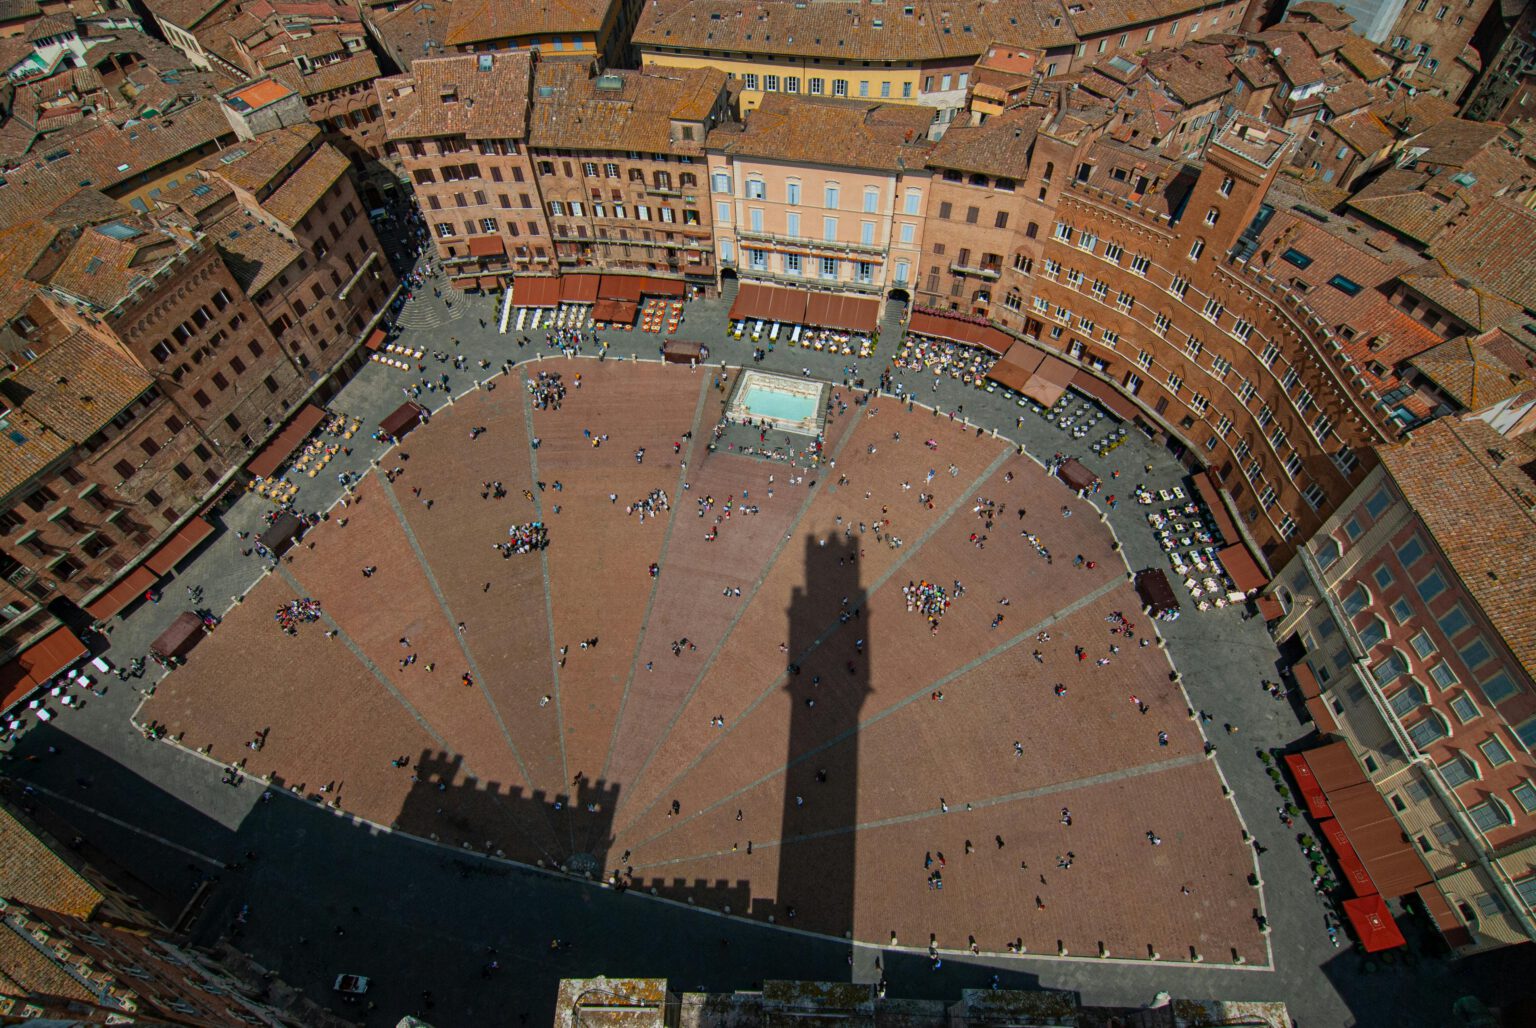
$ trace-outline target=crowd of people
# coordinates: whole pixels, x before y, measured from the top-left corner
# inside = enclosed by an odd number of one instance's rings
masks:
[[[653,518],[670,509],[669,499],[666,491],[658,487],[650,491],[646,497],[626,505],[626,515],[632,516],[638,512],[642,523],[648,518]]]
[[[916,582],[910,581],[902,590],[908,612],[916,611],[923,615],[928,622],[933,633],[937,633],[940,621],[953,601],[943,586],[924,580]]]
[[[541,410],[559,410],[566,394],[566,388],[560,373],[540,371],[536,376],[528,381],[527,386],[532,397],[534,407]]]
[[[320,601],[307,597],[291,601],[279,607],[274,616],[282,631],[289,635],[297,635],[298,627],[302,624],[315,622],[321,617],[322,609]]]
[[[508,539],[505,543],[497,544],[504,557],[509,557],[512,553],[525,554],[545,549],[548,545],[548,532],[542,521],[534,521],[522,524],[514,525],[509,529]]]

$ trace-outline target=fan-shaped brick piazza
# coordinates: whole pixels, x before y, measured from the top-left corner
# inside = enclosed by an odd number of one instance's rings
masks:
[[[445,409],[401,444],[227,619],[142,710],[191,744],[383,826],[605,878],[733,914],[864,941],[1005,951],[1014,943],[1036,952],[1268,963],[1250,850],[1152,624],[1140,615],[1122,560],[1097,512],[1010,444],[887,399],[833,409],[826,432],[827,465],[807,471],[707,446],[724,401],[708,370],[586,360],[532,363]],[[539,369],[582,378],[558,410],[535,410],[522,383]],[[952,600],[936,631],[904,601],[903,585],[924,580],[942,585]],[[325,619],[285,637],[271,615],[295,595],[320,599]],[[495,548],[513,523],[546,523],[549,548],[504,558]],[[645,520],[625,507],[660,488],[671,510]],[[1134,635],[1111,634],[1115,611],[1129,616]],[[264,726],[271,730],[259,752],[244,746]],[[506,498],[485,497],[485,482],[502,482]],[[1022,532],[1036,533],[1052,559],[1040,555]]]

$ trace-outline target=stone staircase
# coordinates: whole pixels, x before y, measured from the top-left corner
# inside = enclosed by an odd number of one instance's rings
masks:
[[[901,342],[904,324],[909,308],[908,304],[887,299],[879,326],[879,335],[882,353],[889,355]]]

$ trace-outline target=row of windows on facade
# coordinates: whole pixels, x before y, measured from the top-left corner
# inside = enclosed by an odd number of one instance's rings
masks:
[[[778,200],[770,196],[767,182],[760,175],[748,174],[744,181],[744,197],[749,200]],[[904,191],[901,214],[918,217],[922,212],[922,190],[910,188]],[[863,188],[861,210],[865,213],[881,213],[881,189],[877,186],[867,186]],[[822,205],[827,210],[841,210],[841,184],[833,182],[823,184]],[[733,195],[733,181],[729,172],[712,172],[711,177],[711,191],[716,194]],[[785,191],[783,202],[791,206],[803,204],[804,186],[799,180],[791,179],[784,183]]]
[[[770,255],[767,250],[745,249],[748,269],[759,271],[777,270],[787,275],[819,278],[825,280],[842,280],[846,264],[853,282],[869,284],[874,283],[876,264],[865,261],[845,261],[829,257],[814,258],[794,253],[781,254],[778,269],[770,269]],[[905,284],[910,272],[910,264],[900,260],[893,267],[893,281],[899,285]],[[722,242],[721,262],[729,262],[733,259],[727,244]]]
[[[844,98],[856,95],[861,98],[877,97],[887,99],[897,97],[908,99],[913,97],[913,84],[910,80],[894,83],[890,80],[859,80],[853,92],[850,79],[832,78],[828,90],[828,79],[823,76],[809,76],[804,78],[805,92],[813,96],[829,95]],[[733,79],[739,78],[745,91],[782,92],[788,94],[799,94],[802,90],[802,76],[792,75],[746,73],[738,74],[733,71],[727,73]],[[933,93],[937,84],[939,91],[948,91],[953,88],[964,89],[968,85],[969,73],[961,73],[956,77],[947,73],[940,76],[929,75],[924,78],[924,93]]]

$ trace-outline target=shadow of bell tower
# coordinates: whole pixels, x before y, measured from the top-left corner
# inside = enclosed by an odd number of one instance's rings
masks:
[[[858,811],[858,724],[868,695],[872,635],[860,571],[860,543],[866,537],[856,534],[806,539],[804,587],[794,589],[789,608],[789,664],[786,688],[793,700],[787,753],[776,913],[780,923],[841,937],[853,929]],[[837,746],[813,753],[836,739]]]

